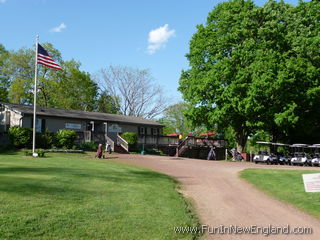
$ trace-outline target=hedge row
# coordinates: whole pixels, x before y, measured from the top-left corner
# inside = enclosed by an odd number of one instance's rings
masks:
[[[76,132],[72,130],[62,129],[57,132],[56,134],[47,132],[41,133],[36,133],[36,148],[48,149],[54,147],[68,149],[72,149],[76,148],[87,151],[97,151],[98,144],[94,142],[88,142],[82,143],[77,147],[73,146],[76,139]],[[25,128],[14,126],[9,129],[9,138],[12,146],[19,148],[32,148],[32,128]],[[131,132],[126,132],[121,135],[129,144],[129,148],[133,150],[136,149],[138,140],[138,134]]]
[[[41,133],[36,134],[36,148],[42,148],[46,149],[54,147],[70,149],[74,147],[74,142],[76,139],[76,132],[72,130],[62,129],[57,132],[56,134],[47,132]],[[9,137],[11,145],[17,148],[28,148],[32,147],[32,128],[25,128],[14,126],[9,129]]]

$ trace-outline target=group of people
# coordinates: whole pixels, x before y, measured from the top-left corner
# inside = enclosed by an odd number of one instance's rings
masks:
[[[112,150],[111,151],[111,146],[107,141],[106,146],[104,151],[102,146],[104,145],[100,144],[98,145],[97,152],[95,156],[97,158],[103,158],[107,157],[104,155],[107,153],[111,154]]]
[[[241,154],[242,153],[240,153],[235,149],[234,148],[230,150],[233,157],[233,160],[236,161],[243,161],[244,159]]]
[[[234,161],[242,161],[244,160],[241,154],[242,153],[240,153],[235,149],[231,149],[230,151],[232,155]],[[215,147],[211,146],[210,149],[209,154],[208,152],[207,160],[214,160],[218,159],[216,157]]]

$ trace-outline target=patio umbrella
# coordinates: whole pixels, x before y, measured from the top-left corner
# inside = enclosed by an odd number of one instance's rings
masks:
[[[206,132],[208,133],[202,133],[198,135],[200,136],[211,136],[216,134],[213,132]]]
[[[168,134],[165,136],[176,137],[177,137],[181,134],[174,133],[170,133],[172,134]]]

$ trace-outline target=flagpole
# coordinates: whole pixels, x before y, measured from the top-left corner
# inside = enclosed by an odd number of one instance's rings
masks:
[[[33,141],[32,150],[33,156],[35,156],[36,158],[37,154],[35,153],[36,135],[36,108],[37,90],[37,83],[38,65],[37,66],[38,58],[38,45],[39,37],[37,34],[36,38],[36,42],[35,61],[35,71],[34,88],[34,99],[33,106],[34,104],[33,119]]]

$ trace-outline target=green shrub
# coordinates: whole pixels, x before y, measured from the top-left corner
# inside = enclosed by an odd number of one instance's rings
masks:
[[[147,149],[144,151],[148,154],[153,155],[165,155],[162,150],[157,149],[153,148],[154,149]]]
[[[38,157],[44,157],[45,153],[46,152],[42,149],[36,149],[35,151],[38,155]]]
[[[26,152],[25,150],[25,155],[28,156],[32,156],[32,150],[27,150]]]
[[[24,128],[16,126],[9,128],[9,131],[8,131],[10,142],[14,147],[19,148],[27,148],[31,146],[32,144],[32,129],[30,128]]]
[[[58,131],[55,137],[56,142],[54,143],[58,146],[57,147],[67,148],[65,149],[71,149],[73,146],[76,139],[76,132],[72,130],[64,129],[62,129]]]
[[[84,142],[80,144],[79,149],[86,151],[96,151],[98,147],[98,143],[92,141],[90,142]]]
[[[125,132],[121,134],[121,137],[127,141],[129,146],[130,151],[137,151],[138,136],[137,133],[131,132]]]
[[[130,146],[132,146],[130,145],[134,146],[136,145],[138,141],[138,137],[137,133],[131,132],[125,132],[121,134],[121,137],[127,141]]]
[[[46,152],[42,149],[35,149],[35,151],[38,155],[38,157],[44,157],[45,153]],[[27,150],[25,153],[26,156],[32,156],[33,155],[32,150]]]
[[[37,133],[36,136],[36,146],[37,148],[41,148],[48,149],[52,147],[54,140],[54,135],[53,133],[45,132],[43,133]]]

